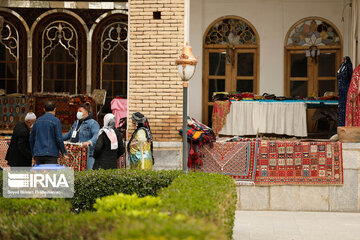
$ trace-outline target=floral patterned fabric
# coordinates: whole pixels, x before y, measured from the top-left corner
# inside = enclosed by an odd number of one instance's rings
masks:
[[[226,121],[226,116],[229,114],[231,105],[231,101],[229,100],[225,101],[215,101],[212,116],[212,128],[216,135],[218,135],[224,125]]]
[[[138,130],[133,139],[130,143],[130,157],[129,155],[130,163],[130,168],[133,169],[149,169],[151,170],[153,166],[153,162],[151,148],[151,141],[147,141],[145,130],[141,129],[139,130]]]
[[[359,84],[360,78],[360,64],[356,69],[355,67],[352,77],[347,97],[346,113],[345,126],[360,126],[360,82]]]

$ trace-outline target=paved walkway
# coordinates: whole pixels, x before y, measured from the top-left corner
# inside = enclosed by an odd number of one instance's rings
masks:
[[[234,240],[319,240],[360,240],[360,213],[340,213],[318,212],[297,212],[263,211],[236,211],[235,226],[233,236]]]

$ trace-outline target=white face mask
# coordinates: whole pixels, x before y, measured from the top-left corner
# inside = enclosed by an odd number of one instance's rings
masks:
[[[80,120],[83,118],[83,113],[81,112],[77,112],[77,119]]]

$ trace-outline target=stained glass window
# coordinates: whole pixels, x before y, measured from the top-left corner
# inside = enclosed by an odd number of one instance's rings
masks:
[[[291,30],[287,40],[287,46],[322,46],[333,45],[337,46],[340,45],[340,39],[339,35],[335,29],[329,24],[319,19],[308,19],[298,24]]]
[[[237,45],[257,45],[258,39],[257,41],[256,35],[254,31],[250,25],[244,21],[240,19],[230,18],[226,18],[219,21],[212,26],[209,30],[206,36],[205,40],[205,44],[217,44],[226,45],[230,44]]]

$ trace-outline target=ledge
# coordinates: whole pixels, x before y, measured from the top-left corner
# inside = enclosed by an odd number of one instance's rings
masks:
[[[182,142],[153,142],[153,147],[156,148],[182,148]]]
[[[343,150],[354,149],[360,150],[360,143],[342,143],[342,148]]]

